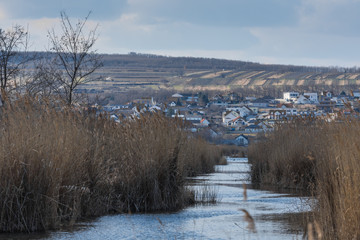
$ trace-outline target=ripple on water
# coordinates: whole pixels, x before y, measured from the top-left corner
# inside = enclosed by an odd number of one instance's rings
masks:
[[[245,158],[228,158],[228,165],[216,166],[216,173],[195,177],[195,185],[188,186],[200,191],[204,184],[211,187],[216,191],[219,203],[211,205],[194,205],[176,213],[160,214],[139,214],[106,216],[100,218],[81,230],[73,232],[57,232],[51,233],[48,239],[297,239],[301,238],[301,227],[295,224],[290,226],[286,220],[286,216],[301,216],[301,212],[310,210],[302,204],[306,199],[287,194],[281,194],[257,189],[247,189],[247,200],[244,199],[242,185],[247,184],[249,188],[250,180],[249,176],[250,166]],[[243,219],[244,213],[238,209],[246,209],[254,219],[257,232],[253,233],[247,229],[248,223]]]

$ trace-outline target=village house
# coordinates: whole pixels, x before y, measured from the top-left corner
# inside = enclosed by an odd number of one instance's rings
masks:
[[[312,103],[309,98],[309,96],[299,95],[299,96],[295,101],[294,103],[297,105],[310,104]]]
[[[238,113],[240,115],[238,116],[245,117],[249,115],[252,114],[252,110],[248,107],[247,106],[243,106],[241,107],[230,107],[226,108],[226,111],[234,111]]]
[[[171,98],[177,99],[176,100],[180,98],[180,99],[184,97],[184,96],[178,93],[176,93],[172,95]]]
[[[249,106],[248,107],[252,112],[254,114],[258,114],[259,112],[259,107]]]
[[[246,126],[245,129],[245,133],[258,133],[263,131],[263,130],[260,126],[256,124],[251,124],[253,125]]]
[[[297,92],[284,92],[283,95],[283,99],[288,102],[292,102],[296,101],[297,97],[298,99],[299,93]]]
[[[235,144],[238,146],[248,146],[249,142],[248,136],[247,138],[246,136],[242,134],[238,136],[235,139]]]
[[[191,123],[195,126],[200,126],[202,125],[201,122],[203,118],[201,115],[187,114],[185,114],[184,117],[185,120]]]
[[[282,109],[276,109],[274,110],[269,110],[269,119],[276,120],[278,120],[282,119],[286,117],[286,110]]]
[[[359,99],[360,97],[360,91],[353,91],[352,94],[353,97]]]
[[[227,111],[222,113],[222,121],[223,125],[227,126],[229,122],[240,116],[240,114],[234,111]]]
[[[239,127],[243,126],[247,124],[245,120],[240,116],[239,116],[235,118],[229,121],[228,121],[226,126]]]
[[[252,100],[250,105],[253,107],[261,108],[265,108],[269,107],[269,103],[270,103],[269,99],[259,98],[254,100]]]
[[[310,103],[317,104],[318,102],[318,94],[316,93],[309,93],[305,92],[303,95],[303,96],[308,98],[310,102]]]
[[[210,122],[204,118],[200,121],[200,125],[203,126],[205,126],[206,127],[210,125]]]
[[[265,132],[272,131],[273,129],[273,128],[269,122],[267,122],[263,121],[259,123],[258,126],[260,126],[263,130]]]
[[[330,92],[323,91],[320,96],[319,99],[319,104],[317,105],[317,109],[320,110],[322,110],[328,113],[333,112],[333,110],[336,105],[336,100],[333,100],[332,97],[333,94]]]
[[[226,101],[219,99],[220,100],[215,100],[210,102],[210,105],[216,105],[214,106],[224,107],[228,106],[228,103]]]
[[[326,101],[330,101],[333,95],[333,93],[329,91],[322,91],[319,96],[319,103]]]
[[[233,92],[231,94],[230,92],[227,96],[228,99],[232,102],[238,102],[240,99],[239,95],[237,93]]]

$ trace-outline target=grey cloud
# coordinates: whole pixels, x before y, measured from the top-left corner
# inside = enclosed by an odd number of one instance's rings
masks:
[[[86,16],[89,11],[93,12],[91,19],[98,20],[113,19],[119,17],[122,13],[126,6],[126,0],[60,0],[56,1],[48,0],[0,0],[0,6],[4,7],[6,11],[11,18],[28,18],[26,19],[50,18],[59,17],[59,11],[66,11],[68,15],[80,18]]]
[[[130,6],[130,10],[137,11],[148,21],[151,19],[162,19],[165,21],[178,22],[176,21],[190,22],[203,25],[248,27],[255,26],[285,26],[297,24],[297,7],[301,2],[298,0],[291,1],[287,0],[173,0],[141,1],[137,0]]]
[[[300,15],[301,27],[303,27],[307,30],[311,31],[336,36],[334,35],[349,36],[360,36],[360,17],[359,13],[360,7],[360,2],[352,0],[334,1],[312,0],[314,1],[305,1],[300,9]]]
[[[237,50],[253,46],[257,43],[257,39],[251,35],[248,31],[243,29],[223,28],[206,28],[199,26],[180,24],[158,28],[150,34],[145,33],[141,34],[134,38],[126,38],[126,32],[123,32],[124,37],[119,39],[119,44],[136,48],[140,46],[149,49],[187,50],[204,49],[231,50],[237,49]]]

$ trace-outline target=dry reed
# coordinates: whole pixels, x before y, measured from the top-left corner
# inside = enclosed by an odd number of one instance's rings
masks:
[[[336,122],[312,121],[299,120],[279,127],[264,141],[251,146],[249,150],[249,160],[252,164],[252,176],[254,181],[260,184],[276,184],[285,187],[295,187],[305,189],[314,194],[318,201],[313,207],[313,217],[316,221],[315,227],[317,234],[317,238],[330,239],[360,239],[360,188],[358,184],[360,180],[360,143],[358,139],[360,134],[360,123],[357,118],[343,119]]]
[[[128,212],[170,211],[179,209],[192,201],[184,187],[185,178],[190,175],[213,171],[213,166],[221,157],[218,149],[202,140],[191,136],[183,127],[183,123],[178,120],[170,120],[159,114],[144,115],[137,119],[123,120],[121,124],[116,124],[107,117],[60,106],[54,106],[53,102],[40,101],[25,97],[2,108],[0,115],[0,232],[24,231],[28,232],[58,228],[63,225],[71,225],[77,220],[111,213]]]
[[[247,201],[247,186],[244,182],[243,184],[243,200],[246,201]]]
[[[247,210],[243,209],[238,209],[243,212],[244,212],[244,217],[243,217],[246,222],[248,223],[247,228],[250,231],[254,233],[258,232],[256,231],[255,222],[253,218]]]

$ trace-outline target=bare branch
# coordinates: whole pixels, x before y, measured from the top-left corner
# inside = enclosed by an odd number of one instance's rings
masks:
[[[58,66],[63,71],[58,77],[64,90],[68,104],[72,104],[73,98],[73,90],[79,85],[92,80],[91,76],[96,70],[102,66],[101,56],[96,54],[96,50],[93,49],[97,39],[97,26],[93,29],[87,32],[85,29],[90,13],[82,20],[80,20],[74,25],[65,12],[60,12],[60,21],[62,32],[59,36],[54,29],[48,32],[49,39],[52,46],[51,49],[56,55],[54,64]]]
[[[4,102],[5,95],[15,86],[11,86],[10,83],[12,80],[15,84],[16,79],[23,67],[26,63],[32,60],[33,56],[25,54],[28,48],[29,35],[27,30],[23,27],[19,25],[15,25],[10,29],[6,31],[0,29],[0,87],[2,95],[1,103],[5,103]]]

